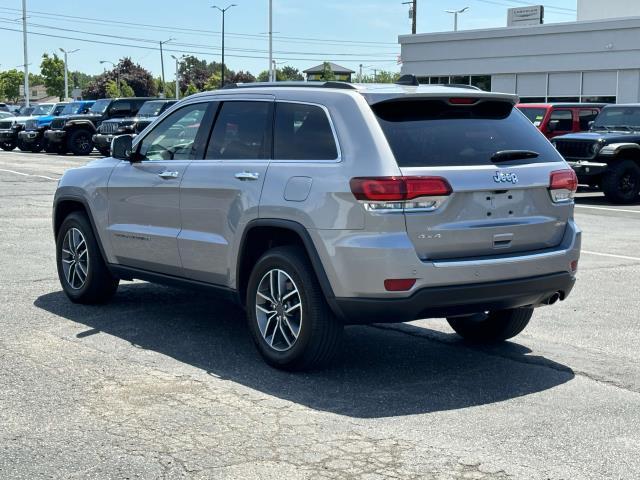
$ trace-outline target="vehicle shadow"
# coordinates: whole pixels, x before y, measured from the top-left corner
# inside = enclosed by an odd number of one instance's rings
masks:
[[[101,306],[72,305],[61,291],[46,294],[36,299],[35,306],[55,315],[87,326],[88,330],[77,335],[78,342],[100,332],[121,338],[140,348],[155,351],[210,373],[267,394],[315,409],[358,418],[390,417],[458,409],[494,403],[550,389],[570,381],[574,376],[572,369],[542,357],[530,356],[527,348],[511,342],[488,350],[473,348],[452,338],[440,341],[384,328],[360,326],[346,328],[343,353],[336,365],[323,371],[293,374],[272,369],[261,360],[251,341],[241,310],[230,304],[211,299],[207,294],[163,287],[144,283],[122,284],[112,303]]]
[[[578,194],[575,198],[576,204],[581,205],[612,207],[624,208],[626,206],[613,203],[607,200],[603,193],[600,190],[586,187],[579,187]],[[634,202],[630,205],[640,205],[640,197],[638,197],[637,201]]]

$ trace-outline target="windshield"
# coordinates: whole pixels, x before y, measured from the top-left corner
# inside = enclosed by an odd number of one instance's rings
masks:
[[[490,165],[496,152],[511,150],[526,150],[538,153],[540,158],[536,160],[529,159],[515,160],[515,164],[530,163],[538,161],[549,162],[558,162],[562,160],[551,145],[518,109],[513,108],[508,102],[488,101],[467,107],[457,106],[449,106],[446,102],[429,100],[413,100],[383,102],[372,107],[400,167],[454,166]]]
[[[640,128],[640,107],[609,107],[602,110],[602,111],[597,117],[593,128],[596,129],[615,128],[630,129],[630,127],[635,127]]]
[[[159,101],[161,102],[150,101],[143,104],[138,113],[138,116],[145,117],[149,117],[158,116],[166,102]]]
[[[78,102],[74,102],[74,103],[67,104],[63,110],[62,111],[60,115],[71,115],[76,113],[80,108],[82,104]]]
[[[55,105],[47,104],[36,106],[31,115],[48,115],[52,110],[54,106]]]
[[[35,107],[25,107],[27,106],[20,108],[19,112],[18,110],[18,115],[21,116],[29,116],[34,111]]]
[[[90,112],[96,114],[100,114],[104,113],[112,101],[108,99],[102,99],[104,100],[99,100],[91,107]]]
[[[540,126],[546,114],[546,109],[541,108],[518,107],[521,112],[538,128]]]

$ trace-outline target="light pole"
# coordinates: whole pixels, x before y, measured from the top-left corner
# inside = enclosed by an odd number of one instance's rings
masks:
[[[212,8],[219,10],[222,14],[222,53],[221,58],[222,56],[221,69],[221,88],[225,87],[224,86],[225,80],[225,65],[224,61],[225,47],[225,15],[226,11],[233,7],[238,6],[235,4],[230,4],[224,9],[214,5]]]
[[[113,66],[116,74],[117,94],[119,98],[121,96],[120,81],[120,74],[119,70],[114,62],[104,60],[100,60],[100,64],[109,64]]]
[[[273,4],[272,0],[269,0],[269,33],[268,31],[269,39],[269,79],[272,83],[276,81],[276,68],[274,64],[273,55]]]
[[[64,54],[64,90],[65,94],[64,101],[66,101],[69,97],[68,74],[68,55],[76,52],[80,49],[71,50],[73,51],[68,51],[62,48],[58,49]]]
[[[176,39],[172,38],[171,38],[169,39],[164,41],[160,41],[159,43],[160,47],[161,65],[162,81],[161,90],[161,97],[164,98],[165,76],[164,64],[163,53],[163,45],[172,41]]]
[[[23,34],[23,44],[24,66],[24,73],[25,107],[30,107],[29,76],[28,47],[27,34],[27,15],[26,0],[22,0],[22,8],[23,16],[22,14]]]
[[[359,65],[359,80],[358,78],[359,83],[363,83],[363,69],[368,69],[372,67],[372,65],[364,66],[366,65],[360,64]]]
[[[454,31],[458,31],[458,15],[463,13],[467,11],[471,7],[464,7],[463,9],[459,10],[447,10],[444,12],[455,15],[454,16]]]
[[[184,56],[180,57],[176,57],[175,55],[171,55],[171,57],[175,60],[176,64],[175,79],[175,96],[176,100],[179,100],[180,96],[179,79],[179,70],[180,60],[185,57]]]

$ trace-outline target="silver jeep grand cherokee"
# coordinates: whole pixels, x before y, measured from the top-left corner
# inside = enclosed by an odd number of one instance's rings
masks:
[[[245,307],[249,329],[262,356],[272,366],[293,370],[316,368],[330,361],[338,349],[344,324],[395,322],[443,316],[458,334],[473,341],[494,342],[514,337],[525,328],[535,308],[566,299],[574,284],[579,256],[581,234],[573,219],[576,176],[546,138],[515,108],[516,96],[483,92],[476,89],[416,85],[411,81],[401,85],[354,85],[329,82],[234,85],[226,89],[192,96],[173,106],[134,140],[126,135],[113,140],[113,158],[105,158],[66,172],[56,191],[53,216],[59,278],[65,292],[74,303],[101,303],[113,297],[120,280],[135,279],[206,288]]]

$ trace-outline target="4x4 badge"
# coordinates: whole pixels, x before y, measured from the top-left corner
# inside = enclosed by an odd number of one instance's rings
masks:
[[[518,183],[518,176],[514,173],[513,173],[496,172],[495,176],[493,178],[496,183],[510,183],[514,184]]]

